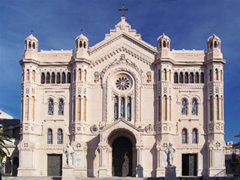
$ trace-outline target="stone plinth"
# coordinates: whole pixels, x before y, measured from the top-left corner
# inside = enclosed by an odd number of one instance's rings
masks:
[[[165,169],[165,180],[177,180],[176,175],[176,166],[167,166]]]
[[[74,172],[74,168],[70,166],[66,166],[62,168],[62,180],[75,180]]]

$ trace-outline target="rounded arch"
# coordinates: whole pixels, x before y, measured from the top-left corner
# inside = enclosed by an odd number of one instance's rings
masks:
[[[116,129],[107,134],[107,142],[111,148],[112,146],[113,141],[119,137],[125,137],[129,139],[132,143],[133,147],[135,146],[137,142],[137,138],[134,133],[131,133],[133,132],[125,128],[120,128]]]

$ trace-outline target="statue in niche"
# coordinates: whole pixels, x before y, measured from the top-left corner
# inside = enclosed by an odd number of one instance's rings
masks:
[[[167,155],[167,162],[168,166],[173,166],[174,155],[176,150],[172,145],[172,143],[169,143],[169,145],[167,149],[166,148],[165,152]]]
[[[63,150],[66,155],[66,161],[68,166],[72,166],[74,164],[72,163],[74,151],[69,142],[66,146],[65,148],[64,146],[64,150]]]

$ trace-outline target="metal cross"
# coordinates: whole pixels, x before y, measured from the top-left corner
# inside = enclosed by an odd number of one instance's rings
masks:
[[[214,32],[212,33],[215,33],[215,29],[211,30]]]
[[[124,11],[128,11],[128,8],[126,8],[125,9],[124,4],[122,4],[122,8],[119,8],[119,11],[122,11],[122,17],[124,17]]]
[[[165,33],[165,29],[162,29],[163,33]]]
[[[31,34],[33,34],[33,30],[31,30]]]
[[[81,29],[81,35],[83,33],[83,29]]]

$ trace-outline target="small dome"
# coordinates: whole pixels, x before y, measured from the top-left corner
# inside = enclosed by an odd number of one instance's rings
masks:
[[[80,40],[84,40],[88,42],[88,38],[84,35],[83,34],[79,35],[78,37],[76,37],[75,41],[79,39]]]
[[[221,39],[216,35],[214,34],[208,38],[208,41],[212,41],[214,39],[221,41]]]
[[[31,35],[26,38],[25,40],[28,40],[38,42],[38,39],[31,34]]]
[[[158,41],[161,39],[169,40],[170,42],[170,38],[166,35],[163,33],[163,35],[159,36],[157,40]]]

